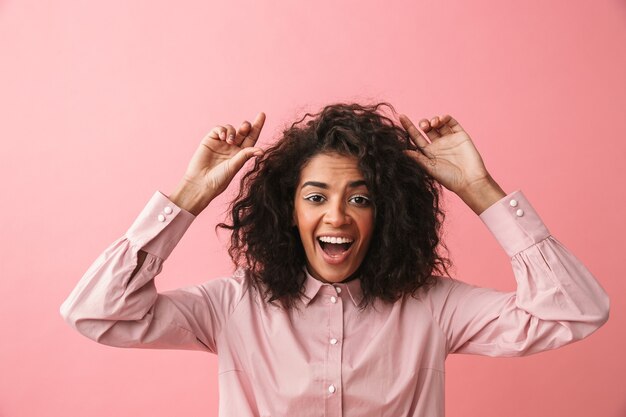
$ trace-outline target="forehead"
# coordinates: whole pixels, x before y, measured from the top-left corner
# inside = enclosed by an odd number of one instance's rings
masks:
[[[319,154],[313,157],[302,169],[300,175],[300,183],[313,179],[320,180],[325,179],[325,182],[332,182],[349,179],[351,180],[362,179],[363,176],[358,166],[358,161],[356,157],[343,155],[334,153],[328,154]]]

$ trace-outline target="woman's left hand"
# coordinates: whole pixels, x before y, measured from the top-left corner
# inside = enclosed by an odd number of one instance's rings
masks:
[[[405,151],[418,162],[426,171],[431,176],[446,188],[460,196],[475,212],[480,212],[498,199],[506,195],[489,174],[481,157],[469,136],[457,121],[449,115],[437,116],[430,119],[420,119],[419,126],[427,136],[428,140],[424,137],[407,116],[402,114],[400,118],[400,122],[416,146],[420,147],[423,152],[409,150]]]

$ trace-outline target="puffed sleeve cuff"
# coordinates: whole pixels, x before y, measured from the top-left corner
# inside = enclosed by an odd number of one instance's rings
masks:
[[[146,252],[150,253],[164,260],[166,260],[191,224],[196,217],[191,213],[173,203],[161,191],[156,191],[142,211],[128,230],[125,235],[132,245],[137,246]]]
[[[537,213],[520,190],[516,190],[501,199],[489,207],[484,211],[479,216],[484,223],[508,255],[511,258],[520,252],[548,237],[551,234]]]

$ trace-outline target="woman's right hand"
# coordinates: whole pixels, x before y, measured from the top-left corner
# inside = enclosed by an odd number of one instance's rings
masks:
[[[232,125],[216,126],[204,137],[192,158],[185,173],[176,190],[169,198],[176,204],[195,215],[199,214],[214,198],[225,190],[236,174],[252,156],[260,156],[264,153],[262,149],[254,146],[259,136],[265,121],[265,114],[261,111],[252,124],[245,120],[236,131]]]

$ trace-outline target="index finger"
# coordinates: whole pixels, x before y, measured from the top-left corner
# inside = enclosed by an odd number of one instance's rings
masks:
[[[401,123],[404,128],[409,134],[414,144],[421,148],[428,146],[429,142],[423,137],[421,133],[407,116],[401,113],[399,117]]]
[[[243,141],[241,145],[242,148],[254,146],[259,137],[266,118],[265,113],[260,112],[252,124],[250,131],[246,137]]]

